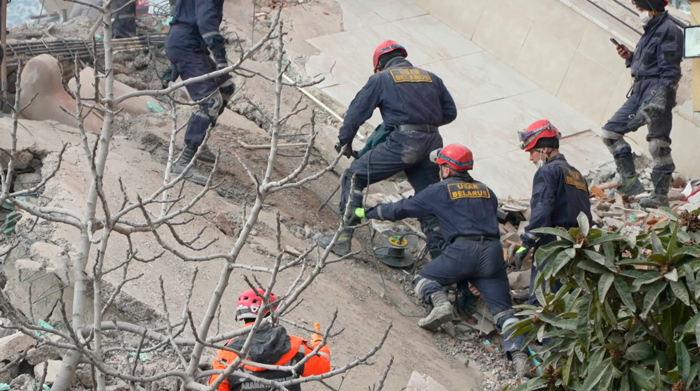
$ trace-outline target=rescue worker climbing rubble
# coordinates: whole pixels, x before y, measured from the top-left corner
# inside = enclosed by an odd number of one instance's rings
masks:
[[[380,109],[385,127],[389,133],[386,140],[354,161],[341,177],[341,189],[340,212],[344,216],[348,198],[351,197],[351,208],[362,207],[362,190],[369,185],[383,180],[403,171],[417,195],[430,185],[439,181],[438,168],[429,158],[430,152],[443,146],[442,139],[437,127],[453,122],[457,115],[456,107],[453,99],[440,78],[432,73],[415,67],[405,58],[409,55],[404,47],[393,41],[385,41],[377,47],[373,56],[374,74],[350,104],[339,132],[339,141],[335,149],[353,157],[352,142],[360,126],[371,117],[376,107]],[[432,258],[439,256],[440,242],[437,222],[433,216],[426,215],[421,218],[421,228],[428,238],[428,246]],[[357,219],[350,213],[350,220],[345,223],[350,227],[344,230],[332,250],[337,255],[345,255],[350,252],[353,233],[352,226],[357,225]],[[319,239],[319,245],[324,248],[330,244],[333,234]],[[355,176],[354,187],[350,189],[353,176]]]
[[[291,367],[297,364],[305,357],[311,354],[322,342],[321,334],[313,333],[310,340],[288,334],[283,325],[263,325],[255,334],[247,357],[248,361],[260,364]],[[324,374],[330,371],[330,349],[326,344],[302,365],[296,374],[281,368],[276,370],[259,368],[252,364],[244,364],[219,384],[218,391],[270,391],[277,388],[247,379],[241,376],[241,372],[267,380],[279,382],[292,380],[297,378]],[[260,311],[264,311],[263,316],[268,317],[272,312],[264,306],[263,297],[266,292],[258,287],[257,291],[250,289],[240,295],[237,302],[236,319],[244,322],[246,327],[252,325],[255,321]],[[224,370],[236,361],[238,355],[230,350],[221,349],[213,363],[213,370]],[[230,349],[240,351],[248,338],[244,335],[231,340],[225,345]],[[272,292],[269,298],[270,306],[277,309],[277,298]],[[302,387],[298,384],[285,386],[290,391],[300,391]],[[214,384],[221,375],[217,374],[210,377],[209,385]],[[320,332],[319,324],[315,322],[315,330]]]
[[[567,229],[578,227],[577,218],[582,211],[592,222],[588,185],[583,175],[575,168],[568,163],[563,154],[559,153],[560,131],[547,120],[540,120],[533,123],[523,132],[519,132],[519,136],[521,148],[530,154],[530,161],[538,167],[533,179],[533,188],[530,202],[531,214],[529,225],[525,228],[525,232],[521,237],[522,245],[515,254],[515,266],[519,271],[523,262],[531,249],[533,257],[537,249],[556,240],[555,236],[531,232],[537,228],[552,227],[561,227]],[[538,272],[542,270],[546,264],[546,260],[537,266],[533,263],[531,270],[530,287],[530,297],[528,304],[539,305],[535,292],[535,286]],[[556,290],[558,285],[551,289]]]
[[[112,4],[112,11],[115,12],[112,24],[112,32],[113,38],[127,38],[136,36],[136,23],[135,19],[137,6],[136,1],[126,0],[115,0]]]
[[[223,8],[224,0],[177,0],[173,13],[170,30],[165,44],[166,54],[177,74],[184,80],[204,75],[227,67],[228,63],[226,55],[225,40],[219,29],[223,16]],[[174,174],[180,174],[191,161],[204,140],[208,128],[215,125],[218,117],[223,111],[234,92],[235,87],[232,78],[229,73],[186,86],[191,99],[199,103],[199,109],[190,117],[185,134],[185,149],[173,169]],[[200,185],[205,185],[208,177],[201,175],[193,165],[185,178]],[[204,144],[197,159],[214,164],[216,157]],[[212,52],[214,59],[209,56]]]
[[[671,154],[671,147],[672,110],[676,103],[676,91],[681,75],[681,65],[683,50],[683,32],[671,21],[665,8],[668,0],[637,0],[633,2],[638,9],[640,18],[644,23],[644,33],[640,39],[634,52],[623,45],[617,46],[617,52],[631,70],[634,82],[627,100],[623,105],[603,127],[603,140],[613,156],[622,180],[618,189],[622,194],[630,196],[642,194],[645,190],[638,178],[631,148],[623,137],[626,133],[635,131],[645,124],[648,128],[647,138],[650,153],[653,159],[652,181],[654,186],[652,196],[641,200],[640,206],[651,208],[668,205],[668,194],[675,166]]]
[[[517,322],[509,291],[509,283],[500,239],[497,216],[498,199],[490,188],[472,178],[468,171],[473,169],[473,154],[467,147],[457,144],[452,144],[431,153],[430,160],[439,165],[439,175],[441,182],[431,185],[411,198],[367,209],[355,208],[355,216],[362,218],[395,221],[407,218],[422,218],[433,215],[437,218],[445,245],[441,255],[431,261],[419,271],[413,282],[416,295],[434,307],[429,315],[418,322],[419,327],[435,331],[443,324],[452,320],[453,308],[443,287],[454,284],[463,285],[470,283],[480,292],[494,318],[500,332],[504,337],[504,350],[513,361],[519,376],[529,375],[526,354],[521,351],[524,337],[520,336],[506,340],[510,332],[504,331],[508,326]]]

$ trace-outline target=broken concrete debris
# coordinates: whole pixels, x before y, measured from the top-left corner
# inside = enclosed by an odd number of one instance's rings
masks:
[[[0,339],[0,361],[11,360],[15,355],[20,354],[36,344],[36,340],[30,336],[19,332],[13,334]]]

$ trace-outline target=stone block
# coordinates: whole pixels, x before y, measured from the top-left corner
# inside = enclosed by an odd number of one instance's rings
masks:
[[[20,332],[18,332],[0,339],[0,361],[10,360],[14,355],[26,350],[35,345],[36,341],[34,338]]]
[[[53,384],[55,381],[59,373],[62,361],[56,360],[50,360],[34,367],[34,372],[35,378],[38,381],[43,377],[46,365],[47,367],[46,372],[46,376],[44,379],[44,383],[49,384]]]
[[[448,391],[448,389],[443,386],[429,376],[428,375],[424,375],[414,371],[406,387],[406,391]]]

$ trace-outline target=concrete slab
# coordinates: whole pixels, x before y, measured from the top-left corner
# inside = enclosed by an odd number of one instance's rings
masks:
[[[439,53],[442,57],[447,58],[459,57],[483,51],[483,49],[466,38],[431,15],[425,15],[391,23],[400,29],[422,44],[429,46]]]
[[[452,94],[459,109],[468,107],[536,90],[540,87],[526,78],[489,53],[485,52],[479,52],[474,54],[427,65],[423,67],[441,77]]]
[[[538,89],[527,93],[515,96],[508,99],[513,103],[517,105],[522,110],[539,118],[548,118],[559,130],[563,136],[572,135],[581,131],[590,130],[599,131],[599,126],[593,121],[573,108],[542,89]],[[516,129],[524,128],[530,123],[527,123]]]
[[[339,0],[343,15],[343,28],[347,31],[361,28],[387,22],[383,17],[366,7],[362,4],[354,0]]]
[[[440,384],[428,375],[423,375],[419,373],[414,371],[406,387],[406,391],[449,391],[445,387]]]

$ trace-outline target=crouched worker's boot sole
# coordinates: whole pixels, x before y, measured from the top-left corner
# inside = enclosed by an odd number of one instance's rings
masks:
[[[437,331],[441,325],[452,320],[453,316],[453,306],[449,302],[445,302],[439,304],[435,306],[427,317],[423,318],[418,321],[418,326],[425,329],[433,331]]]
[[[352,236],[345,234],[341,234],[331,250],[335,254],[339,256],[345,256],[351,252],[351,248]],[[334,236],[335,235],[325,235],[319,238],[318,243],[321,248],[326,249],[330,244]]]

